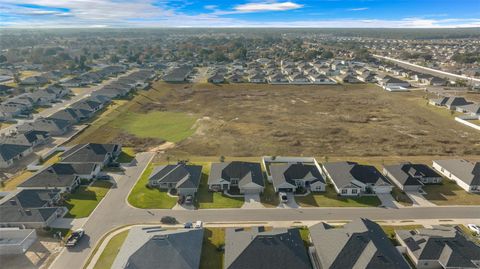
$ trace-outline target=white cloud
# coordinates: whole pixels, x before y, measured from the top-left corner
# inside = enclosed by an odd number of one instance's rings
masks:
[[[360,8],[355,8],[347,9],[350,11],[364,11],[369,9],[366,7],[362,7]]]
[[[303,5],[288,1],[289,2],[272,2],[268,1],[270,2],[256,2],[238,5],[234,7],[234,10],[245,13],[252,12],[277,11],[284,11],[298,9],[303,7]]]

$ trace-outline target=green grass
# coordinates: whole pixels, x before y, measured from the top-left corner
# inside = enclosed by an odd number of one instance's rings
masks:
[[[307,247],[311,246],[310,237],[310,235],[308,227],[301,227],[303,228],[299,228],[300,235],[304,243],[305,247]]]
[[[200,209],[217,208],[240,208],[244,203],[244,197],[229,197],[225,195],[221,192],[213,192],[209,191],[208,186],[208,178],[210,171],[210,167],[211,163],[208,162],[204,163],[194,163],[203,166],[201,180],[199,188],[196,197],[196,207]]]
[[[135,154],[136,154],[134,149],[129,147],[122,147],[122,151],[118,157],[117,160],[118,163],[129,163],[135,158]]]
[[[399,245],[395,238],[395,230],[413,230],[423,228],[425,228],[421,225],[407,225],[395,226],[385,225],[381,225],[381,227],[385,233],[394,245]]]
[[[204,238],[202,246],[202,250],[200,264],[200,269],[219,269],[223,268],[223,262],[224,252],[218,250],[218,247],[225,244],[225,230],[222,228],[206,228],[204,231]]]
[[[333,186],[329,184],[326,188],[326,192],[316,193],[311,193],[306,196],[296,196],[295,199],[298,204],[303,207],[362,207],[379,206],[382,202],[375,196],[369,196],[355,197],[349,198],[338,196],[335,191]]]
[[[94,269],[112,268],[111,267],[120,249],[128,234],[129,230],[125,230],[114,236],[110,240],[97,261],[94,267]]]
[[[93,211],[101,200],[105,196],[112,185],[112,183],[105,181],[96,181],[90,186],[81,186],[73,193],[68,195],[65,202],[67,207],[69,211],[65,216],[67,218],[79,218],[88,217]]]
[[[442,184],[431,185],[427,185],[423,186],[423,190],[427,193],[424,197],[433,203],[439,205],[480,205],[480,194],[469,193],[461,188],[452,180],[444,179]]]
[[[458,225],[458,226],[467,239],[471,239],[470,240],[477,243],[478,244],[480,244],[480,239],[479,237],[475,235],[476,234],[469,229],[469,228],[464,225]]]
[[[128,197],[128,202],[133,206],[138,208],[149,209],[169,209],[173,207],[176,203],[177,199],[168,195],[167,191],[154,188],[147,188],[146,185],[148,183],[148,179],[154,168],[157,164],[150,163],[138,181],[135,185]]]
[[[155,111],[146,114],[129,112],[124,115],[121,121],[116,121],[114,124],[115,127],[120,128],[135,136],[145,138],[160,138],[172,142],[178,142],[192,135],[196,131],[192,127],[196,120],[196,117],[184,113]]]
[[[266,207],[277,207],[279,204],[279,198],[277,194],[274,190],[273,185],[272,183],[266,182],[265,185],[264,192],[260,195],[261,201],[262,204]]]

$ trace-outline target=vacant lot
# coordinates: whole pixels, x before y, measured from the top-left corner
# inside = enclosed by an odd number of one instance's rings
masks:
[[[171,156],[177,158],[187,158],[191,156],[258,156],[267,155],[342,156],[480,155],[480,133],[457,122],[450,116],[435,112],[427,103],[423,92],[388,93],[373,85],[302,86],[282,85],[228,84],[223,85],[201,84],[169,84],[158,82],[152,90],[139,92],[131,101],[98,120],[72,143],[91,141],[98,142],[118,142],[141,149],[152,148],[166,140],[176,142],[178,146],[168,151]]]

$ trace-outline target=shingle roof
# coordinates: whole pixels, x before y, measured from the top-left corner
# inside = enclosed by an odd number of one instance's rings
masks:
[[[454,159],[452,160],[435,160],[434,163],[436,163],[468,185],[470,186],[475,185],[480,185],[480,162],[474,163],[466,160]]]
[[[79,144],[64,152],[61,156],[63,162],[103,162],[105,159],[107,154],[112,154],[117,144],[103,144],[89,143],[87,144]]]
[[[356,180],[365,184],[372,184],[375,186],[386,186],[391,185],[385,177],[373,166],[365,165],[361,165],[355,162],[335,162],[331,163],[327,163],[323,164],[324,167],[337,187],[341,188],[346,186],[351,185],[353,180]]]
[[[0,144],[0,157],[4,160],[6,161],[10,160],[14,158],[25,151],[31,147],[26,145],[8,144]]]
[[[134,227],[130,231],[115,260],[112,268],[138,269],[148,269],[152,267],[162,269],[198,269],[200,264],[200,258],[202,249],[203,235],[203,229],[178,230],[161,230],[161,229]]]
[[[212,163],[209,177],[208,184],[216,184],[220,183],[220,180],[224,180],[230,182],[231,179],[239,179],[238,183],[239,187],[252,183],[256,184],[262,187],[264,186],[264,181],[262,172],[261,167],[259,163],[244,162],[236,161],[227,163]]]
[[[43,207],[49,204],[60,192],[60,190],[50,189],[51,190],[39,189],[24,189],[19,192],[13,197],[9,200],[16,200],[17,203],[24,208],[38,208]]]
[[[402,164],[394,165],[390,165],[383,167],[387,170],[391,177],[394,177],[398,182],[404,186],[424,185],[417,179],[422,178],[433,178],[431,177],[441,178],[441,176],[429,167],[427,165],[419,164],[404,163]]]
[[[258,228],[252,228],[248,230],[229,228],[226,231],[225,259],[224,268],[231,269],[262,269],[266,268],[285,269],[292,269],[290,268],[301,269],[312,268],[307,252],[305,248],[298,229],[274,229],[271,231],[259,231]]]
[[[19,187],[70,187],[78,175],[85,175],[90,174],[94,171],[96,164],[94,163],[56,163],[40,171],[32,176],[24,182],[19,185]]]
[[[200,182],[202,166],[178,164],[176,165],[172,165],[160,166],[156,167],[150,176],[148,181],[157,181],[160,183],[175,183],[176,188],[198,188]]]
[[[298,163],[294,164],[287,164],[271,165],[270,170],[272,177],[273,185],[278,186],[286,182],[290,184],[295,185],[295,180],[299,180],[308,181],[311,183],[319,181],[325,183],[325,181],[315,165],[309,164]]]
[[[407,262],[392,244],[379,225],[374,222],[367,219],[359,219],[351,222],[340,228],[334,228],[322,223],[310,227],[310,236],[316,249],[317,254],[322,268],[336,269],[353,268],[384,269],[384,268],[395,269],[406,269],[410,268]]]

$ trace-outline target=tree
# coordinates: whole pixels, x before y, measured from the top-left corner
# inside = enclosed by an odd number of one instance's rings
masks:
[[[7,61],[7,57],[4,55],[0,55],[0,63],[8,62]]]
[[[334,57],[334,56],[333,52],[329,51],[324,51],[323,53],[322,51],[321,58],[326,59],[330,59]]]

